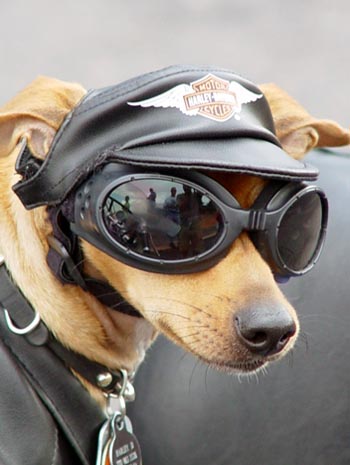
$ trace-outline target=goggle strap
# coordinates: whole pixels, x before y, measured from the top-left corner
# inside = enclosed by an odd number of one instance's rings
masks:
[[[124,314],[135,317],[142,318],[142,315],[130,304],[116,291],[116,289],[107,283],[90,277],[85,277],[85,283],[87,287],[88,292],[94,295],[103,305],[107,306],[113,310],[118,311]]]
[[[54,235],[48,238],[49,246],[49,251],[47,255],[47,262],[53,273],[60,282],[64,284],[73,284],[77,285],[87,292],[91,293],[96,298],[104,305],[116,311],[135,317],[142,317],[142,315],[117,292],[116,289],[107,283],[85,275],[82,270],[81,265],[83,261],[82,251],[78,243],[77,237],[71,232],[70,228],[64,227],[65,217],[55,208],[49,208],[49,216],[53,229]]]

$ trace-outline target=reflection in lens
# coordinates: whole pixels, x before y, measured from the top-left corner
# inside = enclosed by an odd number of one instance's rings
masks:
[[[296,201],[288,210],[281,220],[278,235],[278,246],[281,257],[285,264],[291,269],[296,271],[305,269],[313,259],[318,248],[322,226],[322,205],[320,197],[316,192],[309,192]]]
[[[142,255],[163,260],[177,260],[191,258],[212,248],[219,241],[222,231],[222,216],[218,208],[209,197],[192,186],[169,179],[161,179],[152,178],[146,179],[132,180],[118,186],[108,194],[103,207],[103,219],[111,237],[117,242],[130,250]]]

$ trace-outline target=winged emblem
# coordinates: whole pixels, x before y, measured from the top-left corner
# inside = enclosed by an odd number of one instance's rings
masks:
[[[254,102],[262,97],[262,94],[255,93],[247,89],[237,82],[224,80],[214,75],[210,74],[190,84],[181,84],[159,95],[145,100],[127,103],[132,106],[140,106],[144,108],[152,107],[159,108],[176,108],[189,117],[199,115],[219,122],[226,121],[232,117],[239,119],[243,104]]]

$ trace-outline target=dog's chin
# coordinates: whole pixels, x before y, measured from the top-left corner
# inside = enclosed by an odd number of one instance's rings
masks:
[[[212,358],[208,358],[201,356],[203,355],[196,354],[196,357],[211,367],[217,370],[230,374],[236,374],[240,375],[257,373],[267,367],[272,362],[278,361],[285,356],[285,353],[289,351],[287,350],[277,354],[273,355],[269,357],[264,357],[250,358],[246,360],[227,360]]]
[[[246,361],[232,361],[210,360],[206,359],[202,357],[199,357],[200,359],[211,367],[219,371],[231,374],[251,374],[260,370],[268,365],[269,361],[265,359],[257,359]]]

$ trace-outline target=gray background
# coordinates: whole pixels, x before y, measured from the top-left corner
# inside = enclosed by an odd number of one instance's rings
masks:
[[[350,123],[348,101],[350,25],[350,0],[170,0],[62,0],[53,2],[49,0],[0,0],[0,106],[40,73],[66,80],[79,82],[88,88],[110,85],[138,74],[173,64],[210,64],[230,68],[257,83],[274,81],[298,100],[315,116],[334,119],[347,127]]]

